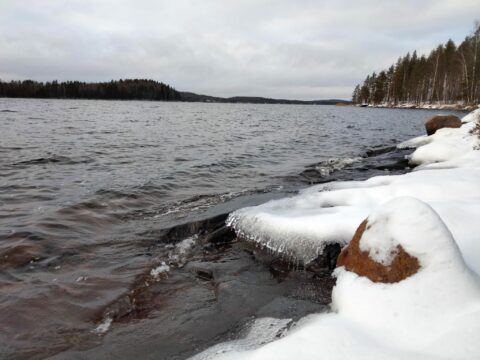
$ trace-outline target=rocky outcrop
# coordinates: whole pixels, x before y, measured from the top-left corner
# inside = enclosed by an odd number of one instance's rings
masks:
[[[432,135],[438,130],[442,128],[459,128],[462,124],[461,120],[457,117],[453,115],[437,115],[426,121],[425,126],[427,135]]]
[[[419,270],[420,266],[418,259],[409,254],[399,245],[396,247],[395,256],[389,266],[375,261],[370,257],[368,252],[360,250],[360,242],[363,234],[368,227],[368,223],[365,219],[357,229],[352,240],[349,245],[342,250],[337,260],[337,267],[344,266],[346,270],[353,272],[361,276],[365,276],[374,282],[395,283],[405,279],[413,275]]]

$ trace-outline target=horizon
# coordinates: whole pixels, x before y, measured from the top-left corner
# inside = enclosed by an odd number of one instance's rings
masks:
[[[408,52],[428,53],[438,45],[452,39],[457,45],[471,32],[475,18],[472,14],[480,14],[480,3],[470,0],[462,2],[461,6],[452,0],[415,2],[410,1],[395,5],[372,0],[359,4],[351,0],[317,2],[307,1],[299,8],[286,1],[235,1],[226,6],[220,0],[213,0],[200,4],[184,0],[174,4],[146,0],[139,4],[130,0],[97,2],[92,1],[67,3],[53,0],[41,3],[5,1],[0,4],[0,28],[4,34],[0,40],[0,80],[9,80],[107,82],[113,79],[142,78],[163,82],[180,91],[218,97],[244,96],[307,101],[326,99],[350,100],[354,86],[362,81],[367,74],[386,68]]]

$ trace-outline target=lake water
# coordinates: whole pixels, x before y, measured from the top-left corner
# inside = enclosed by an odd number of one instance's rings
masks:
[[[269,314],[295,317],[317,310],[326,303],[306,294],[306,289],[318,287],[312,279],[291,277],[280,280],[234,245],[212,249],[202,238],[219,227],[227,213],[237,208],[288,195],[311,183],[347,178],[357,178],[403,170],[404,166],[383,166],[404,156],[391,149],[398,142],[424,133],[423,122],[437,112],[422,110],[401,110],[322,106],[183,103],[55,100],[0,99],[0,318],[0,357],[39,358],[54,355],[58,358],[130,357],[183,358],[233,333],[252,316]],[[252,292],[250,307],[240,300],[240,289],[244,293]],[[301,313],[284,313],[290,300]],[[157,269],[160,275],[154,276],[151,269]],[[238,286],[225,289],[237,280]]]

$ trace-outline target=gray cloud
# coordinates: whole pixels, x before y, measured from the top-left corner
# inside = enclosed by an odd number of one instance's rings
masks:
[[[480,2],[476,0],[404,0],[400,1],[386,0],[289,1],[285,0],[179,0],[173,1],[135,0],[43,0],[2,0],[0,7],[0,79],[73,80],[97,81],[134,77],[151,78],[169,83],[178,89],[214,95],[253,95],[300,99],[349,98],[353,86],[371,72],[389,66],[398,56],[415,49],[422,53],[451,38],[459,43],[471,29],[475,15],[480,13]]]

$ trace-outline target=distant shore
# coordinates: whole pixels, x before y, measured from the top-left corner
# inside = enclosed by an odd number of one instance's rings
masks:
[[[48,82],[41,82],[29,80],[4,82],[0,80],[0,98],[26,98],[49,99],[77,99],[100,100],[134,100],[157,101],[196,102],[221,103],[273,104],[314,105],[334,105],[338,104],[347,105],[351,104],[349,100],[337,99],[305,100],[278,99],[255,96],[240,96],[226,97],[212,96],[177,90],[168,84],[149,79],[122,79],[105,82],[93,82],[69,81],[59,82],[55,80]]]

